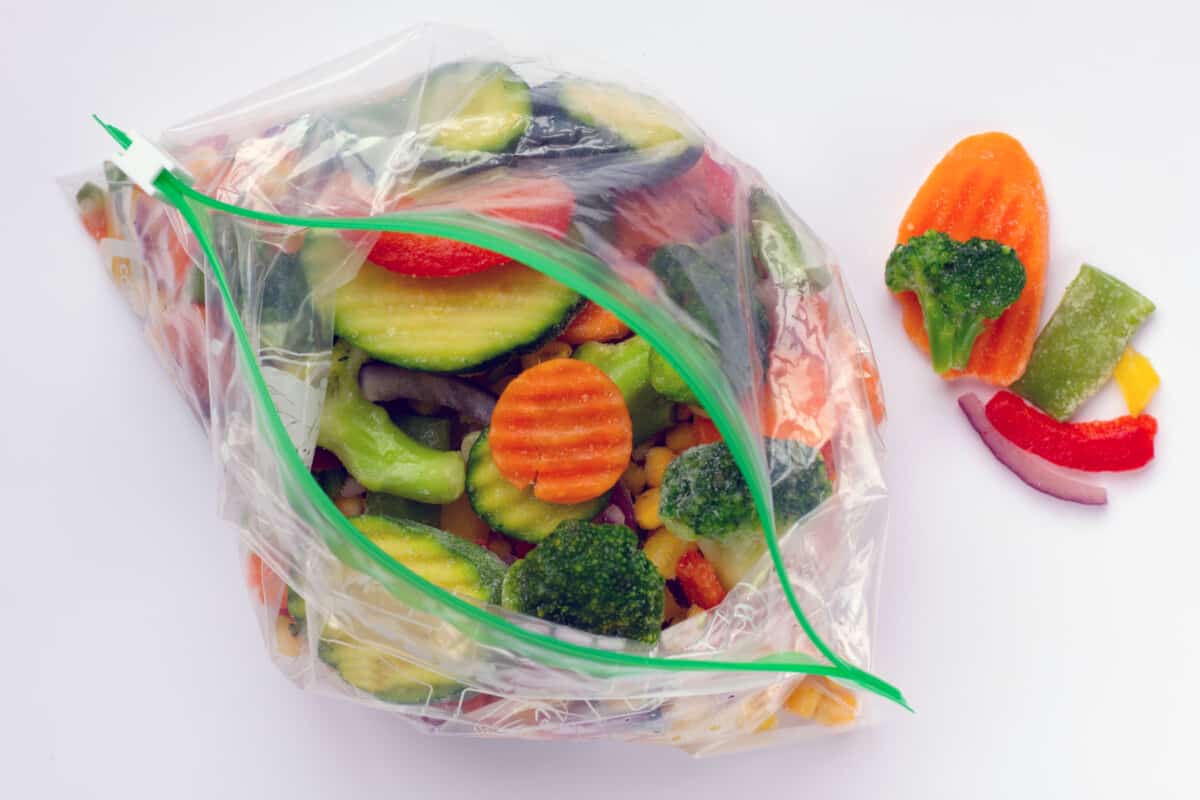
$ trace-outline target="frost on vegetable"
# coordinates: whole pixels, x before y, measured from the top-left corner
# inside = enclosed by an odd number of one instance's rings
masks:
[[[1133,335],[1156,307],[1151,301],[1118,279],[1094,267],[1085,264],[1068,287],[1054,313],[1037,338],[1029,364],[1023,376],[1012,386],[1012,390],[1060,421],[1070,418],[1077,408],[1109,380],[1117,363]]]

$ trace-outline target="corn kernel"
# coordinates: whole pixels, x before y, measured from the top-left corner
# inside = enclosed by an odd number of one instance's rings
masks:
[[[815,715],[821,700],[821,694],[813,683],[806,677],[792,692],[785,701],[785,707],[791,712],[805,719],[812,719]]]
[[[855,720],[856,710],[848,707],[839,702],[827,697],[822,700],[813,719],[820,724],[832,727],[851,723]]]
[[[357,497],[338,497],[333,501],[335,505],[344,516],[349,517],[354,517],[362,515],[365,511],[365,502],[363,497],[359,496]]]
[[[545,344],[534,352],[525,354],[521,358],[522,369],[528,369],[543,362],[559,358],[569,358],[572,353],[572,348],[568,343],[558,340],[553,340]]]
[[[778,724],[778,715],[773,714],[762,723],[759,726],[756,730],[757,733],[764,733],[773,730]]]
[[[667,432],[665,440],[667,447],[676,453],[680,453],[699,443],[699,438],[696,430],[694,426],[690,424],[682,424],[674,427]]]
[[[659,514],[660,492],[656,486],[639,495],[634,504],[635,519],[640,527],[644,530],[655,530],[663,525]]]
[[[824,676],[817,676],[816,679],[820,687],[828,698],[832,701],[852,709],[856,709],[858,704],[857,695],[850,689]]]
[[[815,719],[822,724],[833,726],[847,724],[853,722],[857,714],[858,706],[858,697],[852,690],[824,677],[819,677],[819,684],[824,694],[822,701]]]
[[[621,477],[620,482],[629,493],[633,496],[640,494],[646,486],[646,476],[645,471],[642,466],[631,462]]]
[[[656,487],[662,484],[664,475],[668,465],[678,455],[675,451],[666,447],[654,447],[647,452],[645,464],[646,483],[652,487]]]
[[[672,580],[676,578],[676,565],[683,554],[696,546],[695,544],[679,538],[665,528],[659,528],[650,535],[643,546],[643,551],[647,557],[656,567],[666,580]]]
[[[832,726],[847,724],[854,721],[857,713],[858,703],[857,696],[850,690],[822,676],[813,676],[809,675],[799,684],[785,702],[785,706],[789,711],[807,719],[811,719],[823,725]]]
[[[685,617],[686,611],[678,602],[670,589],[664,587],[664,621],[667,625],[671,625]]]

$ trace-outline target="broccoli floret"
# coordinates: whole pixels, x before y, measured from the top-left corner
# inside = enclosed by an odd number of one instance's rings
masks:
[[[652,644],[658,640],[663,618],[665,584],[662,575],[640,549],[637,535],[626,526],[566,520],[523,559],[510,566],[502,585],[501,602],[506,608],[601,635],[622,637]]]
[[[673,461],[666,470],[660,490],[660,516],[668,529],[682,538],[726,541],[746,532],[761,533],[761,526],[749,488],[728,447],[722,442],[690,448]],[[819,453],[796,441],[767,439],[767,459],[778,526],[786,526],[813,510],[833,493],[823,460]]]
[[[929,231],[896,247],[886,263],[885,282],[891,292],[914,291],[920,303],[929,340],[931,358],[934,370],[940,374],[948,370],[966,368],[974,344],[986,320],[997,318],[1020,297],[1026,282],[1026,271],[1012,248],[988,239],[974,238],[961,243],[938,231]]]

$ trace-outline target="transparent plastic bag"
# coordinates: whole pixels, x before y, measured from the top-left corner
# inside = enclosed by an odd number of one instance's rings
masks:
[[[158,141],[179,167],[140,188],[115,166],[66,182],[108,268],[209,435],[221,476],[220,513],[240,531],[265,638],[275,662],[298,684],[396,712],[428,732],[532,738],[607,738],[672,744],[698,754],[755,745],[789,734],[838,727],[859,718],[857,688],[903,703],[900,692],[869,673],[871,610],[886,521],[886,492],[880,473],[882,404],[870,349],[830,254],[757,173],[718,148],[678,111],[650,94],[513,57],[483,37],[457,29],[422,26],[168,131]],[[737,571],[721,605],[668,626],[654,646],[582,632],[449,592],[413,573],[351,524],[311,474],[336,339],[348,339],[376,358],[434,374],[455,373],[481,386],[560,334],[586,299],[610,311],[678,371],[718,430],[750,488],[765,533],[734,556],[706,554]],[[448,263],[491,276],[488,312],[500,319],[491,338],[430,316],[443,307],[431,286],[473,278],[406,277],[406,306],[389,306],[382,324],[375,286],[400,280],[375,264],[392,261],[414,274]],[[833,494],[798,520],[775,532],[774,493],[816,457],[828,464]],[[807,463],[780,458],[772,448],[785,441],[801,442]],[[348,682],[332,653],[356,653],[356,681]],[[130,137],[105,125],[123,149]]]

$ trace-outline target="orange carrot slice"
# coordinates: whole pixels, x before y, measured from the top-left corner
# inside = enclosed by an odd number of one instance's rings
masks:
[[[564,341],[573,345],[582,344],[589,341],[608,342],[626,338],[630,333],[630,329],[611,312],[595,303],[589,301],[571,321],[560,337]]]
[[[959,142],[936,166],[917,193],[900,224],[897,242],[902,243],[929,230],[938,230],[959,241],[977,237],[994,240],[1013,247],[1027,272],[1026,285],[1019,299],[996,320],[988,323],[977,339],[966,370],[946,372],[945,378],[972,376],[995,385],[1006,386],[1021,376],[1030,356],[1038,326],[1045,287],[1049,229],[1047,205],[1038,169],[1019,142],[1005,133],[992,132],[971,136]],[[897,295],[903,309],[903,324],[908,337],[927,353],[929,348],[920,305],[913,292]]]
[[[863,379],[868,401],[874,421],[878,425],[882,424],[886,416],[886,409],[881,388],[879,374],[872,358],[865,353],[859,353],[857,358],[860,374]]]
[[[629,465],[633,442],[631,417],[619,389],[603,371],[589,363],[572,359],[551,359],[520,373],[505,389],[494,407],[488,439],[495,464],[503,476],[520,489],[532,484],[535,497],[548,503],[573,504],[596,498],[613,487]]]
[[[798,440],[811,447],[818,447],[830,436],[833,420],[830,399],[831,384],[826,361],[820,352],[829,334],[829,306],[820,296],[800,296],[792,293],[780,300],[779,317],[787,323],[782,325],[770,352],[758,411],[764,435],[774,438]]]
[[[761,398],[760,412],[763,434],[772,438],[797,440],[811,447],[819,447],[829,435],[827,405],[829,386],[826,364],[823,359],[803,352],[789,352],[777,349],[772,351],[770,363]]]
[[[284,582],[274,571],[267,567],[258,554],[251,551],[247,560],[247,579],[250,589],[260,603],[266,604],[273,598],[279,598],[279,613],[287,613],[287,592],[284,587]]]

